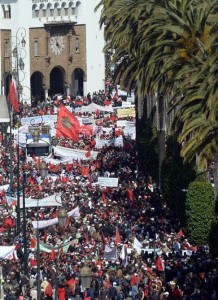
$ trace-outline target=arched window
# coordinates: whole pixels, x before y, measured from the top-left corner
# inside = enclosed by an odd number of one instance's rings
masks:
[[[32,7],[32,16],[33,18],[37,17],[37,9],[36,11],[37,6],[35,3]]]
[[[58,8],[59,4],[57,3],[55,3],[54,6],[54,10],[53,15],[54,17],[58,16]]]
[[[66,4],[64,1],[61,6],[61,16],[65,16],[65,10]]]
[[[38,15],[40,18],[43,17],[43,11],[44,5],[45,4],[41,3],[39,9],[39,15]]]
[[[75,42],[75,51],[76,53],[80,53],[80,46],[79,37],[76,37]]]
[[[8,9],[8,17],[10,20],[11,16],[11,6],[9,5],[7,5]]]
[[[74,15],[75,14],[75,10],[74,3],[73,2],[69,2],[69,4],[68,8],[69,6],[68,11],[68,16]]]
[[[34,43],[34,56],[39,56],[39,44],[38,40],[35,40]]]
[[[76,3],[76,9],[75,13],[76,15],[80,15],[81,13],[81,3],[82,2],[78,1]]]
[[[50,3],[47,4],[46,17],[50,17],[51,16],[51,12],[52,4]]]

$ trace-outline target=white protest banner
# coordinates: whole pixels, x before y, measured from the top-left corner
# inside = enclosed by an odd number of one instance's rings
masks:
[[[57,115],[44,115],[42,116],[37,116],[31,117],[21,118],[21,123],[22,125],[27,124],[31,125],[35,124],[39,124],[47,122],[51,122],[56,123],[57,121]]]
[[[114,139],[109,140],[105,140],[97,138],[96,139],[96,143],[95,147],[99,149],[104,147],[107,146],[113,145],[119,147],[123,147],[123,138],[124,137],[120,136]]]
[[[61,206],[62,204],[61,199],[61,195],[59,194],[56,194],[49,196],[42,199],[38,199],[26,198],[25,200],[25,204],[26,208],[33,207],[38,207],[57,206]],[[23,203],[21,200],[20,204],[20,208],[23,208]]]
[[[118,178],[104,177],[98,177],[98,183],[100,186],[111,187],[117,187],[118,185]]]
[[[85,150],[74,149],[58,146],[53,146],[54,154],[57,156],[59,156],[64,159],[69,158],[77,160],[85,160],[90,159],[90,157],[86,157],[86,155],[87,151]],[[99,152],[95,151],[91,151],[91,158],[95,159],[96,159]]]
[[[112,112],[114,111],[112,107],[110,106],[101,106],[94,103],[92,103],[86,106],[83,106],[79,108],[76,108],[75,110],[76,114],[78,112],[96,112],[97,110],[100,111],[108,112]]]
[[[0,259],[13,259],[15,248],[15,246],[0,246]]]
[[[158,255],[161,255],[163,253],[161,249],[157,248],[134,248],[136,249],[128,247],[127,249],[127,253],[130,254],[131,254],[131,252],[136,250],[138,252],[136,253],[141,253],[141,251],[147,252],[149,254],[154,252]]]
[[[33,228],[36,229],[41,229],[45,228],[58,224],[58,218],[53,218],[55,219],[46,220],[32,221]],[[79,207],[77,207],[66,214],[68,214],[68,217],[72,217],[76,218],[80,216]]]
[[[117,127],[135,127],[135,122],[133,121],[121,120],[117,120],[116,125],[117,123]]]

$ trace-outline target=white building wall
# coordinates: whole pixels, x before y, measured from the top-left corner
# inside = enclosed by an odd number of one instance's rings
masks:
[[[105,60],[103,51],[104,43],[103,31],[99,27],[99,22],[100,10],[96,13],[93,11],[100,0],[79,0],[81,3],[81,7],[78,16],[72,16],[41,18],[32,18],[32,6],[35,2],[39,6],[41,2],[47,5],[49,1],[53,4],[58,1],[61,6],[62,1],[68,3],[71,1],[77,4],[78,0],[65,0],[61,1],[51,0],[10,0],[1,0],[1,4],[11,4],[11,19],[4,19],[1,14],[0,29],[11,29],[14,43],[16,44],[16,33],[18,38],[17,43],[22,39],[21,34],[22,30],[16,31],[21,27],[26,30],[26,35],[25,39],[26,41],[25,52],[20,49],[20,54],[23,58],[25,65],[24,71],[19,73],[19,78],[22,85],[24,87],[23,92],[23,98],[30,99],[30,75],[29,35],[29,28],[35,28],[44,27],[44,23],[52,21],[59,21],[63,20],[68,21],[76,21],[78,25],[81,24],[86,24],[86,33],[87,77],[87,81],[84,85],[84,94],[91,93],[98,90],[103,90],[105,86],[104,82],[105,76]]]

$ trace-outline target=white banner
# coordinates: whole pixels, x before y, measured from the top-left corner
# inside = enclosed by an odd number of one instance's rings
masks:
[[[59,194],[56,194],[49,196],[42,199],[38,199],[26,198],[25,201],[25,206],[26,208],[33,207],[38,207],[57,206],[61,206],[62,204],[61,199],[61,195]],[[23,201],[20,201],[20,208],[23,208]]]
[[[112,107],[113,106],[101,106],[94,103],[91,103],[90,105],[79,107],[81,108],[76,108],[75,110],[76,114],[78,112],[94,112],[99,111],[112,112],[114,111]]]
[[[118,185],[118,178],[104,177],[98,177],[98,183],[100,186],[111,187],[117,187]]]
[[[96,148],[98,148],[99,149],[104,147],[107,146],[113,145],[119,147],[123,147],[123,137],[121,136],[118,137],[114,139],[109,140],[105,140],[96,138]]]
[[[90,157],[86,157],[86,153],[89,152],[85,150],[73,149],[59,146],[55,146],[53,147],[54,153],[55,155],[59,156],[64,159],[69,158],[72,160],[86,160],[91,158],[96,159],[99,152],[95,151],[89,151],[91,152],[91,156]]]
[[[31,117],[21,118],[21,123],[22,125],[27,124],[31,125],[44,123],[47,122],[51,122],[56,123],[57,121],[57,115],[45,115],[41,116],[37,116]]]
[[[58,218],[53,218],[55,219],[36,221],[32,221],[33,228],[36,229],[41,229],[45,228],[58,224]],[[66,214],[68,214],[68,217],[72,217],[77,218],[80,216],[79,207],[77,207]]]
[[[14,257],[15,246],[0,246],[0,259],[13,259]]]
[[[128,128],[132,127],[135,127],[135,122],[133,121],[122,120],[118,120],[116,121],[117,127],[130,127]]]

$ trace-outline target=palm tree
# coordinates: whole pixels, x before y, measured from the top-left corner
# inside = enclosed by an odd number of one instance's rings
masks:
[[[115,75],[115,81],[126,87],[130,87],[137,82],[137,92],[141,96],[138,102],[141,103],[147,96],[157,94],[158,103],[168,102],[169,99],[170,110],[177,109],[178,113],[174,121],[175,129],[180,130],[179,141],[185,143],[181,153],[188,162],[198,154],[201,166],[205,165],[205,161],[211,160],[217,149],[216,137],[217,133],[216,119],[217,77],[216,57],[217,39],[217,22],[215,16],[217,8],[217,1],[210,0],[206,1],[188,0],[136,0],[102,0],[97,8],[102,7],[102,13],[100,22],[101,26],[105,24],[105,34],[106,44],[105,49],[116,49],[111,63],[119,62]],[[161,108],[159,120],[164,120],[164,112]],[[204,126],[198,127],[204,121]],[[160,130],[164,130],[164,124]],[[141,115],[140,110],[137,115]]]

